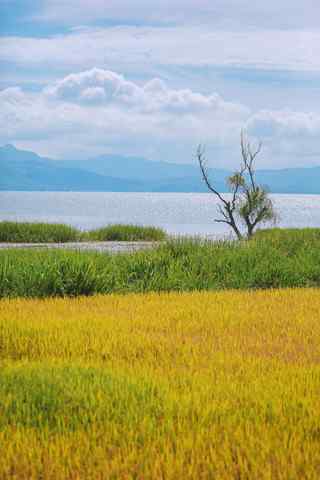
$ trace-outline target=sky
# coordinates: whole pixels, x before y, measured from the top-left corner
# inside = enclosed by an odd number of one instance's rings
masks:
[[[276,168],[320,165],[320,3],[313,0],[270,0],[266,2],[245,0],[0,0],[0,144],[10,144],[54,158],[81,159],[108,153],[130,155],[178,163],[194,163],[197,144],[205,144],[210,167],[236,168],[240,160],[239,142],[241,129],[245,130],[251,142],[263,141],[263,149],[257,161],[257,168]]]

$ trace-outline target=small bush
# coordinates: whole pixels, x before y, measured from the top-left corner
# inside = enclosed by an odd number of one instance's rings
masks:
[[[77,241],[79,238],[79,232],[76,228],[62,224],[31,223],[23,222],[25,223],[4,221],[0,223],[0,242],[25,243],[60,243],[72,241]]]
[[[86,241],[163,241],[166,237],[166,233],[162,229],[154,227],[131,225],[114,224],[84,233],[82,239]]]
[[[82,241],[159,241],[166,239],[166,234],[162,229],[153,227],[132,225],[118,224],[111,225],[87,232],[83,232],[73,227],[62,224],[57,224],[17,222],[4,221],[0,223],[0,242],[17,243],[58,243]]]

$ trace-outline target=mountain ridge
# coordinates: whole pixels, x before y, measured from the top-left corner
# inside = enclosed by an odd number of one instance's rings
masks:
[[[197,165],[162,162],[154,162],[141,157],[132,157],[108,154],[84,160],[56,160],[46,157],[42,157],[31,151],[20,150],[12,145],[8,144],[0,148],[0,190],[25,191],[80,191],[101,192],[105,191],[142,192],[206,192],[207,190],[201,179],[199,169]],[[275,170],[269,169],[256,170],[257,181],[268,186],[271,193],[289,193],[320,194],[320,167],[287,168]],[[210,169],[209,174],[214,180],[216,188],[221,191],[227,191],[226,178],[232,171],[221,169]]]

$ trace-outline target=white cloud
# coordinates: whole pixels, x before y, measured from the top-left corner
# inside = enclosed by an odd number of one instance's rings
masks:
[[[90,70],[82,72],[78,74],[71,74],[59,81],[53,86],[48,88],[46,92],[49,97],[73,102],[104,103],[118,102],[130,105],[139,101],[139,97],[143,97],[143,90],[131,82],[126,81],[123,76],[111,71],[107,71],[102,69],[95,68]]]
[[[187,162],[194,161],[193,154],[198,143],[207,143],[209,155],[213,160],[212,164],[221,167],[235,167],[239,159],[239,131],[245,125],[250,135],[263,140],[264,148],[260,166],[289,166],[318,163],[317,155],[319,150],[320,126],[320,114],[304,112],[262,110],[253,113],[244,105],[226,101],[217,93],[205,95],[191,90],[172,89],[160,79],[154,79],[140,85],[115,72],[95,68],[89,71],[69,75],[38,93],[28,93],[17,87],[0,91],[0,142],[27,146],[40,153],[52,156],[87,157],[106,152],[147,156],[152,159]]]
[[[215,93],[206,96],[190,90],[171,90],[162,80],[154,79],[140,86],[114,72],[94,69],[77,74],[72,74],[49,86],[39,93],[27,93],[18,88],[4,89],[0,94],[0,142],[5,143],[17,143],[21,146],[31,146],[33,141],[36,152],[41,144],[41,152],[53,156],[89,156],[111,150],[119,153],[147,155],[154,159],[165,159],[188,162],[192,160],[194,150],[198,142],[203,141],[222,148],[227,148],[250,113],[249,109],[240,104],[227,102]]]
[[[95,68],[81,73],[69,75],[45,90],[45,94],[50,98],[71,102],[99,105],[115,105],[142,112],[148,112],[165,111],[173,113],[184,113],[189,114],[197,112],[217,112],[221,115],[225,113],[242,116],[247,114],[248,110],[243,106],[226,102],[216,93],[207,96],[187,89],[176,90],[168,88],[164,81],[158,79],[154,79],[140,86],[133,82],[126,80],[123,76],[111,71]]]
[[[70,24],[114,20],[119,23],[129,22],[153,22],[160,23],[173,22],[183,24],[208,23],[214,28],[221,27],[229,27],[246,30],[250,26],[259,28],[280,26],[280,28],[297,28],[318,27],[318,21],[320,13],[320,5],[313,0],[304,0],[302,5],[301,0],[284,0],[280,1],[272,0],[265,2],[254,2],[247,0],[158,0],[150,5],[150,0],[89,0],[43,0],[42,9],[37,15],[39,19]]]
[[[179,26],[169,27],[142,27],[124,26],[106,28],[77,30],[66,35],[55,36],[50,38],[37,38],[3,37],[0,46],[0,60],[15,63],[21,66],[63,69],[88,69],[98,65],[106,69],[126,72],[147,74],[161,67],[205,67],[209,66],[224,67],[237,67],[267,70],[320,71],[320,34],[317,30],[308,32],[272,30],[265,31],[250,30],[243,32],[215,30],[208,26],[194,27]]]
[[[54,137],[56,141],[59,135],[66,134],[70,131],[70,119],[73,113],[75,119],[77,115],[74,107],[60,105],[53,110],[44,99],[42,95],[26,93],[18,88],[10,88],[0,91],[0,104],[1,108],[0,115],[0,138],[2,143],[6,143],[31,138],[35,141],[40,138],[47,138]],[[72,130],[75,128],[75,123],[73,123]]]
[[[297,112],[288,110],[280,111],[273,111],[263,110],[251,116],[246,125],[248,132],[253,135],[263,139],[265,148],[268,152],[270,158],[275,158],[274,162],[277,163],[277,152],[289,160],[291,164],[303,165],[304,163],[320,165],[320,114],[312,112]],[[310,160],[311,156],[315,158]]]
[[[289,110],[283,111],[272,111],[264,110],[252,116],[248,122],[247,127],[254,134],[261,134],[265,137],[298,137],[296,136],[313,137],[318,136],[320,132],[320,115],[312,112],[294,112]]]

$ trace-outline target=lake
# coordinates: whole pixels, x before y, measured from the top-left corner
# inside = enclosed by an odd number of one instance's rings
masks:
[[[130,223],[163,227],[169,233],[175,235],[197,235],[215,237],[225,236],[229,231],[226,226],[213,222],[217,215],[217,200],[213,195],[202,193],[126,193],[44,192],[0,192],[0,220],[58,222],[69,224],[84,229],[90,229],[112,223]],[[273,194],[272,198],[279,216],[278,226],[287,227],[320,227],[320,195],[299,195]]]

